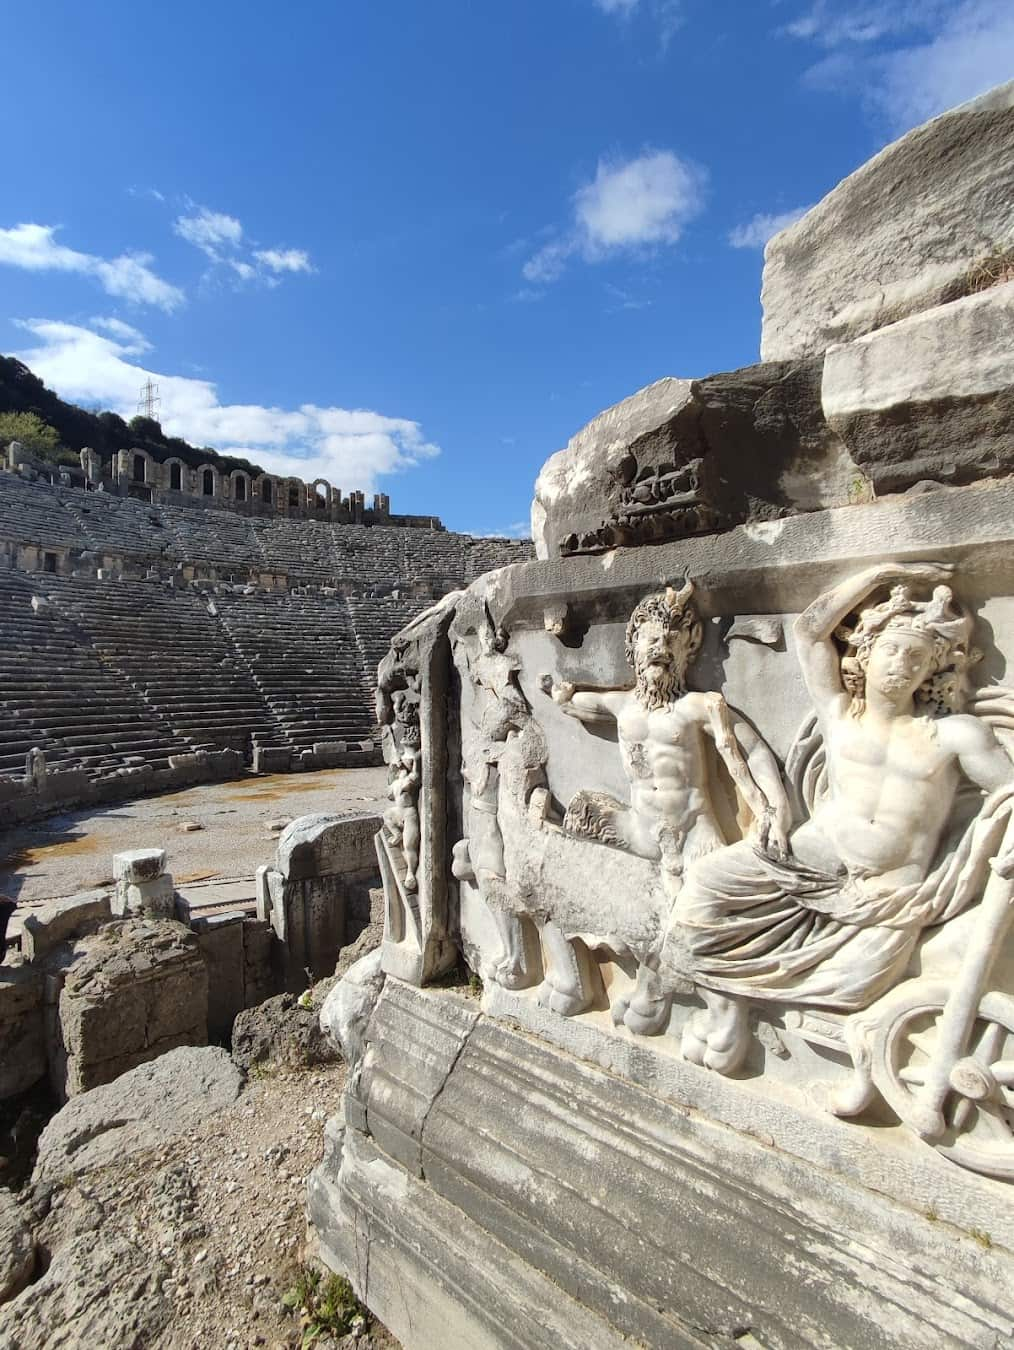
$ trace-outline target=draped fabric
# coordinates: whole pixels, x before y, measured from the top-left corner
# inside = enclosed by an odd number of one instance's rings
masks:
[[[989,796],[959,839],[922,881],[882,894],[876,880],[819,872],[791,858],[784,863],[765,855],[745,840],[701,858],[689,871],[670,918],[661,958],[662,975],[687,976],[710,988],[741,996],[812,1004],[850,1012],[867,1006],[902,977],[922,930],[952,918],[980,898],[987,877],[989,860],[996,852],[1014,808],[1014,787],[1006,786]]]

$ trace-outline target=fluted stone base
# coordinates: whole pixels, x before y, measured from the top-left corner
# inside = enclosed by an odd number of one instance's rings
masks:
[[[877,1132],[812,1119],[790,1106],[756,1111],[764,1128],[720,1120],[724,1092],[748,1121],[749,1084],[722,1081],[691,1065],[671,1064],[653,1085],[645,1056],[637,1082],[594,1064],[594,1035],[566,1049],[483,1012],[478,1001],[448,990],[418,990],[389,978],[369,1026],[367,1052],[344,1100],[344,1119],[328,1126],[329,1149],[310,1186],[310,1220],[326,1263],[348,1273],[360,1296],[407,1347],[610,1347],[633,1342],[650,1346],[877,1347],[918,1345],[998,1347],[1014,1334],[1007,1291],[1014,1273],[1001,1186],[961,1173],[965,1218],[951,1209],[950,1166],[927,1149],[926,1194],[939,1182],[942,1213],[898,1176],[899,1194],[869,1185],[869,1177],[891,1172],[861,1156],[878,1152]]]

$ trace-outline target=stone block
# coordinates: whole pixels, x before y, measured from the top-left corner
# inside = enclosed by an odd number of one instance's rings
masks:
[[[347,741],[333,741],[313,743],[313,751],[315,766],[324,768],[340,767],[346,760],[348,749]]]
[[[839,184],[817,206],[767,244],[762,295],[764,314],[760,353],[766,362],[820,354],[833,343],[847,341],[965,293],[967,273],[985,256],[1010,244],[1009,172],[1014,152],[1014,83],[1009,83],[931,120],[892,143]]]
[[[873,1344],[992,1346],[1010,1338],[1012,1318],[995,1293],[1010,1277],[1008,1198],[995,1183],[966,1174],[956,1186],[953,1166],[938,1159],[912,1191],[913,1168],[897,1175],[877,1151],[890,1145],[873,1137],[853,1150],[839,1148],[845,1126],[782,1101],[743,1103],[736,1127],[721,1112],[748,1084],[715,1082],[715,1074],[679,1060],[661,1077],[644,1063],[644,1083],[630,1080],[637,1047],[626,1060],[606,1051],[607,1034],[590,1030],[573,1052],[489,1019],[462,997],[388,983],[369,1024],[356,1097],[365,1107],[365,1132],[348,1111],[323,1164],[310,1180],[308,1211],[324,1260],[348,1274],[373,1311],[406,1345],[501,1347],[506,1324],[514,1347],[761,1345],[781,1348],[825,1345],[861,1350]],[[966,1228],[974,1213],[976,1230],[995,1235],[986,1250]]]
[[[175,895],[172,877],[167,874],[148,881],[118,884],[112,903],[113,914],[117,917],[142,917],[172,919],[175,914]]]
[[[161,848],[142,848],[123,852],[113,855],[113,875],[116,882],[137,883],[149,882],[161,876],[166,870],[166,851]]]
[[[275,970],[273,932],[270,925],[255,918],[245,917],[243,925],[244,979],[244,1007],[254,1007],[279,991],[281,983]]]
[[[196,935],[208,972],[208,1034],[211,1039],[224,1039],[228,1036],[237,1013],[245,1007],[245,987],[244,912],[232,912],[193,918],[191,928]]]
[[[379,816],[366,814],[349,816],[309,815],[296,818],[285,829],[280,837],[276,861],[277,870],[288,880],[299,880],[346,873],[357,873],[365,870],[376,871],[374,838],[382,823]]]
[[[37,966],[22,965],[18,966],[0,966],[0,1099],[16,1096],[43,1078],[46,1073],[46,1055],[43,1006],[44,976]]]
[[[825,416],[846,445],[854,462],[879,493],[904,490],[922,480],[953,483],[1010,473],[1014,463],[1014,285],[1003,284],[944,305],[929,309],[826,352],[821,393]]]
[[[546,462],[537,479],[532,510],[532,532],[539,558],[601,552],[614,547],[660,542],[847,503],[855,468],[841,439],[825,419],[820,397],[822,363],[818,359],[762,364],[697,380],[662,379],[601,413]],[[546,611],[550,630],[567,619]]]
[[[196,937],[176,922],[129,919],[78,941],[70,950],[51,1033],[49,1057],[55,1089],[65,1098],[105,1082],[177,1045],[202,1045],[207,1039],[208,974]]]
[[[22,951],[28,961],[38,960],[49,952],[58,943],[93,932],[112,917],[110,892],[98,889],[50,901],[26,914],[22,927]]]
[[[268,774],[289,772],[291,767],[292,752],[288,748],[256,746],[254,750],[252,767],[254,772]]]

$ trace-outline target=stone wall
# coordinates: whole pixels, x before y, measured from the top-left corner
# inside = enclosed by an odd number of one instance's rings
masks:
[[[84,1092],[178,1046],[228,1041],[237,1014],[283,992],[300,993],[313,981],[333,974],[343,948],[354,942],[371,918],[369,890],[379,881],[373,838],[381,821],[374,817],[305,817],[294,820],[280,839],[277,863],[258,878],[258,911],[194,912],[174,890],[161,848],[138,849],[113,857],[116,890],[97,890],[50,901],[27,914],[0,970],[0,1100],[19,1096],[46,1077],[60,1100]]]

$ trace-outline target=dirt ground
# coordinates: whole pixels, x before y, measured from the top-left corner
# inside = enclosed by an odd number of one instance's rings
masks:
[[[193,1132],[49,1187],[43,1201],[48,1213],[35,1237],[52,1253],[70,1244],[80,1256],[77,1283],[42,1293],[43,1286],[25,1296],[44,1300],[15,1323],[8,1303],[0,1314],[0,1324],[11,1318],[13,1341],[24,1350],[47,1350],[58,1345],[69,1350],[141,1350],[249,1350],[293,1350],[303,1341],[304,1327],[283,1300],[297,1282],[306,1249],[306,1178],[321,1158],[324,1121],[336,1112],[345,1074],[344,1064],[297,1070],[263,1067],[231,1106],[205,1119]],[[316,1339],[318,1350],[355,1343],[360,1350],[397,1350],[398,1342],[369,1318],[359,1338]],[[90,1264],[101,1265],[102,1280],[97,1286]],[[9,1343],[0,1325],[0,1342]]]
[[[44,900],[111,883],[113,853],[129,848],[166,847],[169,870],[177,883],[215,878],[252,876],[258,865],[272,861],[278,836],[268,824],[307,814],[379,809],[386,803],[386,768],[380,767],[252,777],[232,782],[207,784],[176,793],[139,798],[102,809],[63,813],[0,834],[0,891],[27,908]],[[183,831],[184,822],[201,826],[199,830]]]

